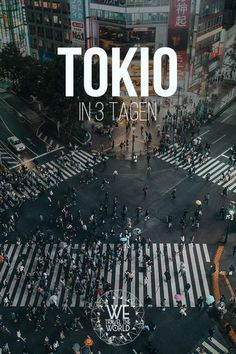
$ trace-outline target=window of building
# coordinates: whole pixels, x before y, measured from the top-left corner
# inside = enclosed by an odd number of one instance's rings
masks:
[[[46,28],[45,32],[46,36],[46,38],[51,39],[53,38],[53,33],[52,29],[50,29]]]
[[[62,32],[60,31],[55,31],[55,40],[61,42],[62,42]]]
[[[53,42],[47,42],[47,51],[50,52],[54,52],[54,46]]]
[[[51,18],[47,15],[45,16],[44,17],[44,23],[48,25],[52,24],[51,23]]]
[[[46,8],[50,8],[50,2],[46,1],[43,1],[43,8],[48,9]]]
[[[34,1],[34,6],[37,7],[41,7],[41,1]]]
[[[38,47],[42,48],[43,46],[44,48],[44,41],[42,39],[38,39]]]
[[[39,35],[37,36],[44,37],[44,28],[43,27],[39,27],[37,28],[38,34]]]
[[[61,4],[59,3],[53,2],[52,5],[52,9],[58,11],[60,10],[61,6]]]
[[[34,22],[35,19],[34,12],[30,12],[29,10],[28,15],[28,22]]]
[[[71,32],[66,32],[65,35],[64,40],[66,43],[70,43],[72,40],[72,36]]]
[[[29,31],[30,35],[35,35],[36,34],[36,30],[35,26],[30,24],[29,27]]]
[[[56,25],[61,25],[61,18],[58,16],[53,16],[53,23]]]

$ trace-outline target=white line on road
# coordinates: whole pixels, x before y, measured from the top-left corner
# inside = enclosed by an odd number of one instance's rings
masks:
[[[220,155],[228,159],[229,157],[226,155],[224,154]]]
[[[206,131],[200,135],[199,136],[201,137],[208,133],[210,130],[208,130]]]
[[[12,136],[16,136],[15,135],[10,129],[6,123],[1,115],[0,114],[0,118],[2,122],[8,131]],[[25,145],[29,151],[30,150],[36,157],[37,153],[36,153],[25,144]]]
[[[138,354],[136,350],[134,349],[132,349],[133,353]]]
[[[60,150],[64,148],[64,146],[57,148],[53,150],[40,155],[35,156],[35,157],[28,160],[27,161],[27,162],[31,162],[35,160],[48,155],[52,153]],[[18,164],[18,165],[12,167],[9,169],[12,169],[20,166],[22,164]]]
[[[224,118],[221,122],[221,123],[226,121],[228,119],[234,114],[232,113],[230,114]]]
[[[227,135],[224,135],[222,136],[216,140],[211,143],[213,145],[225,137]]]

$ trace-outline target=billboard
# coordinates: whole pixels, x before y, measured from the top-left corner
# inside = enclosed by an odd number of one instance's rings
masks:
[[[178,73],[178,80],[184,80],[187,62],[188,62],[187,54],[188,38],[188,30],[190,26],[191,4],[191,0],[171,0],[170,5],[169,19],[168,40],[168,46],[172,48],[176,51],[177,55]]]
[[[169,28],[174,29],[185,29],[189,28],[190,23],[191,5],[191,0],[171,0],[170,5],[170,7]]]
[[[70,0],[70,13],[71,21],[72,41],[72,45],[76,46],[80,46],[82,45],[84,46],[85,35],[84,26],[84,19],[85,15],[83,14],[85,13],[84,4],[83,0]]]

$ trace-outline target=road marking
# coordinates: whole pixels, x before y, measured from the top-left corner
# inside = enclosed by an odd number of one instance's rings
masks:
[[[229,157],[226,155],[224,154],[220,155],[228,159]]]
[[[213,142],[212,141],[212,145],[213,145],[225,137],[227,135],[224,135],[222,136]]]
[[[132,350],[134,354],[138,354],[136,350],[134,349],[132,349]]]
[[[28,160],[27,161],[27,162],[31,162],[35,160],[48,155],[59,150],[63,149],[65,147],[63,146],[58,148],[57,148],[53,150],[40,155],[35,156],[35,157]],[[21,164],[19,164],[10,168],[11,169],[21,166]]]
[[[36,153],[30,148],[26,145],[26,148],[30,151],[36,156],[37,156],[37,153]]]
[[[207,246],[206,244],[203,244],[203,248],[205,256],[206,262],[210,262],[210,258]]]
[[[208,133],[210,130],[208,130],[206,131],[200,135],[199,136],[201,137]]]
[[[230,114],[224,118],[221,122],[221,123],[224,122],[234,114],[232,113]]]

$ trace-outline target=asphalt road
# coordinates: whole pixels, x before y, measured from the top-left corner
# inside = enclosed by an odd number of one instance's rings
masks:
[[[150,237],[153,242],[162,243],[175,243],[179,241],[181,230],[178,222],[185,208],[189,216],[194,212],[196,199],[203,200],[204,194],[210,193],[209,205],[203,205],[203,214],[199,230],[192,230],[190,222],[185,233],[187,244],[194,233],[196,243],[207,243],[211,260],[217,243],[225,231],[225,222],[221,221],[218,214],[221,206],[228,206],[228,201],[234,197],[230,192],[228,197],[224,198],[220,195],[221,187],[210,182],[206,182],[202,177],[196,176],[191,179],[187,178],[185,170],[180,169],[176,171],[172,165],[160,159],[151,159],[151,175],[147,176],[147,159],[143,157],[138,160],[138,165],[133,165],[130,161],[110,160],[106,166],[99,165],[96,169],[98,179],[90,184],[80,184],[78,175],[68,179],[60,185],[58,189],[54,189],[55,201],[66,193],[68,185],[74,186],[78,194],[78,208],[80,209],[84,219],[88,218],[93,208],[97,210],[104,198],[104,191],[99,190],[101,182],[104,177],[110,181],[106,188],[109,194],[108,215],[112,213],[112,201],[116,195],[118,199],[118,210],[119,214],[124,202],[128,208],[127,216],[131,217],[134,221],[133,225],[141,228],[145,237]],[[187,354],[202,338],[206,337],[208,329],[213,325],[212,320],[205,311],[199,312],[195,309],[188,309],[188,315],[185,319],[179,317],[177,309],[170,308],[163,312],[159,308],[146,309],[146,321],[152,320],[158,325],[154,335],[154,343],[162,354]],[[200,132],[204,140],[211,143],[213,156],[221,155],[235,143],[234,104],[214,122]],[[30,232],[39,222],[39,214],[44,215],[46,221],[44,226],[45,230],[52,226],[46,223],[50,215],[56,215],[56,206],[48,207],[47,191],[35,201],[30,200],[19,211],[19,219],[16,231],[10,234],[9,241],[14,242],[17,235]],[[79,331],[68,335],[59,352],[70,353],[72,344],[76,341],[81,342],[86,334],[91,335],[95,341],[95,348],[94,353],[109,354],[113,353],[128,354],[142,351],[147,354],[146,339],[141,335],[132,345],[119,348],[113,348],[102,343],[95,335],[87,322],[83,320],[82,324],[84,328]],[[16,120],[15,114],[0,103],[2,117],[0,139],[5,142],[10,130],[26,143],[30,141],[36,144],[35,149],[27,148],[27,156],[31,157],[43,153],[43,146],[31,136],[27,126],[20,121]],[[31,324],[25,323],[22,328],[23,336],[29,337],[29,345],[33,353],[39,354],[43,352],[38,347],[47,332],[57,335],[57,328],[53,328],[49,317],[48,324],[44,330],[35,333]],[[146,222],[142,216],[138,222],[135,215],[137,205],[149,211],[150,220]],[[168,229],[165,221],[166,215],[173,215],[173,229]],[[12,353],[19,353],[23,344],[15,342]],[[177,191],[177,198],[173,201],[170,194],[174,187]],[[114,224],[109,216],[105,227],[109,229]],[[111,176],[115,168],[119,174],[115,182]],[[146,184],[148,188],[147,197],[143,197],[143,188]],[[18,326],[11,325],[14,334]],[[96,233],[100,234],[102,227],[98,227]],[[230,232],[234,232],[233,226]]]

